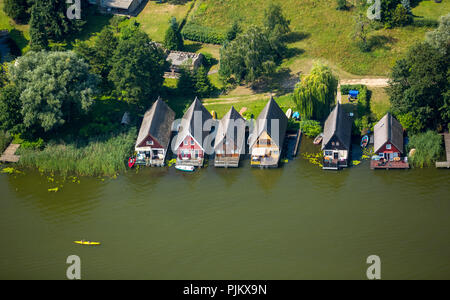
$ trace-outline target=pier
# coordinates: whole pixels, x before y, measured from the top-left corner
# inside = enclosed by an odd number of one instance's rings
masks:
[[[19,161],[20,157],[21,156],[15,155],[15,153],[20,146],[20,144],[10,144],[4,152],[0,157],[0,162],[12,163],[16,163]]]
[[[445,133],[443,134],[444,138],[446,155],[446,160],[448,161],[440,162],[436,162],[436,167],[439,168],[450,168],[450,135],[449,133]]]

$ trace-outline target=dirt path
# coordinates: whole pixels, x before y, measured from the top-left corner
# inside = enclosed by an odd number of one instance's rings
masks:
[[[361,84],[372,87],[384,87],[388,86],[388,78],[363,78],[361,79],[344,79],[340,80],[340,84],[343,85],[348,85]]]

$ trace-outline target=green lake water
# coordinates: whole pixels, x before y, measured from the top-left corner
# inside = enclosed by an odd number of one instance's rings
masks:
[[[300,157],[277,169],[263,170],[250,168],[247,159],[239,169],[217,169],[211,166],[193,173],[182,173],[172,168],[139,169],[120,175],[117,179],[79,178],[80,182],[52,183],[38,172],[30,171],[18,175],[0,174],[0,279],[66,279],[66,257],[75,254],[81,258],[81,279],[366,279],[367,261],[369,254],[381,257],[381,279],[450,279],[450,171],[432,168],[403,170],[370,170],[368,161],[340,172],[324,171]],[[99,247],[78,246],[72,242],[83,238],[103,242]],[[61,184],[63,188],[52,194],[47,190]]]

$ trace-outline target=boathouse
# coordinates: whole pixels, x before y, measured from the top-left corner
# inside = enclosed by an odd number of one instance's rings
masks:
[[[372,157],[371,164],[371,169],[383,168],[381,169],[396,168],[410,168],[406,158],[403,158],[404,152],[404,141],[403,128],[399,121],[393,117],[389,112],[374,126],[374,152],[376,155]]]
[[[212,140],[207,140],[207,137],[210,137],[210,133],[214,122],[210,113],[203,105],[200,100],[196,97],[194,101],[183,116],[178,131],[174,152],[177,156],[177,160],[176,164],[179,165],[199,167],[203,166],[206,151],[212,144]]]
[[[140,165],[155,166],[163,166],[170,142],[172,125],[175,117],[175,113],[159,96],[155,103],[152,105],[151,109],[146,112],[143,119],[135,146],[135,150],[137,154],[136,159],[136,163]]]
[[[231,108],[219,122],[214,146],[215,154],[215,167],[238,167],[241,154],[244,154],[245,148],[245,119],[237,112],[233,106]]]
[[[272,97],[270,99],[255,121],[252,132],[249,138],[249,145],[251,156],[251,166],[258,167],[278,167],[287,128],[288,120],[285,114]]]
[[[328,117],[324,125],[324,133],[322,141],[323,161],[323,169],[336,170],[341,168],[348,167],[348,161],[351,144],[351,139],[352,121],[349,115],[343,109],[341,105],[338,102]]]

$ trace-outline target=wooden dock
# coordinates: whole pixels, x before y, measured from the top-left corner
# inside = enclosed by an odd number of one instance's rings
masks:
[[[450,168],[450,134],[448,133],[443,133],[445,145],[446,155],[446,157],[447,161],[443,162],[436,162],[436,167],[439,168]]]
[[[4,152],[0,157],[0,162],[15,163],[19,162],[20,156],[14,154],[20,146],[20,144],[10,144]]]

